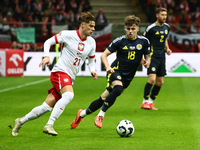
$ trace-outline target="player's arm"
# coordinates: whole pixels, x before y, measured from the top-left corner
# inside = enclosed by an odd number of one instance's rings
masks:
[[[40,61],[39,67],[43,66],[41,67],[44,68],[46,63],[48,67],[50,64],[49,52],[51,45],[55,45],[56,43],[55,37],[56,35],[48,39],[44,42],[44,56],[45,56],[41,62]]]
[[[165,44],[165,51],[166,51],[169,56],[172,52],[169,47],[167,38],[166,37]]]
[[[114,73],[115,72],[114,69],[113,70],[108,62],[108,59],[107,58],[111,53],[107,48],[106,49],[102,54],[100,58],[101,58],[101,60],[103,63],[106,69],[106,71],[109,75],[109,73]]]
[[[144,59],[143,64],[145,68],[149,68],[151,62],[151,58],[150,54],[148,54],[143,57],[145,57],[145,61]]]
[[[90,55],[88,59],[89,65],[88,66],[92,76],[93,76],[94,79],[97,79],[97,72],[95,70],[95,64],[96,66],[95,59],[95,55],[91,56]]]

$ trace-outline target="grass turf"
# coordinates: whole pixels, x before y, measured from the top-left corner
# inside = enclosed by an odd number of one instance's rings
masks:
[[[147,77],[136,77],[128,88],[117,99],[115,103],[107,112],[104,119],[102,129],[97,128],[94,124],[94,119],[99,111],[97,111],[83,119],[79,126],[75,129],[70,128],[71,123],[76,116],[78,109],[86,109],[92,101],[99,97],[101,93],[105,90],[106,81],[105,77],[99,77],[98,80],[94,80],[90,77],[77,77],[74,87],[75,96],[72,102],[66,106],[65,110],[55,123],[54,128],[58,133],[58,137],[54,137],[42,133],[42,129],[47,122],[51,112],[45,114],[38,119],[25,123],[22,127],[18,136],[13,138],[11,135],[11,130],[9,126],[14,126],[14,120],[19,117],[23,116],[27,113],[34,107],[42,104],[47,95],[47,89],[52,86],[47,77],[0,77],[0,149],[4,149],[17,150],[21,149],[32,150],[58,150],[62,149],[75,150],[93,149],[116,150],[128,149],[135,150],[186,150],[190,149],[195,150],[200,150],[200,134],[199,121],[200,103],[199,99],[200,95],[199,88],[199,78],[165,78],[165,82],[155,102],[155,106],[159,109],[158,111],[146,110],[140,109],[142,101],[144,87],[147,81]],[[117,135],[116,130],[116,126],[119,120],[127,119],[133,122],[135,129],[133,136],[129,138],[122,138]],[[30,85],[26,84],[42,80],[47,80],[40,83]],[[10,90],[2,91],[10,88]],[[27,85],[25,86],[18,86],[20,85]]]

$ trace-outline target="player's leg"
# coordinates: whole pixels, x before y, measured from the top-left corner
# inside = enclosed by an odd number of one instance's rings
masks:
[[[150,109],[150,106],[148,104],[148,100],[150,96],[151,89],[156,79],[156,74],[151,73],[151,74],[148,75],[148,81],[145,86],[144,91],[143,102],[141,106],[141,108],[146,109]]]
[[[46,125],[43,130],[43,132],[51,135],[56,136],[57,134],[57,133],[53,128],[54,123],[63,112],[67,104],[70,103],[74,96],[72,85],[66,85],[68,86],[64,86],[60,91],[60,93],[62,96],[57,102],[54,107],[49,119]]]
[[[76,118],[74,119],[71,125],[71,128],[74,129],[79,125],[80,121],[82,121],[85,116],[91,114],[91,113],[96,111],[97,110],[101,107],[102,107],[103,103],[107,96],[108,96],[109,92],[108,90],[105,90],[101,96],[100,95],[99,99],[94,100],[89,106],[88,108],[83,110],[81,109],[78,110]]]
[[[158,109],[154,107],[154,103],[153,103],[160,90],[162,85],[164,82],[164,77],[166,74],[166,66],[165,59],[159,59],[159,65],[157,69],[157,73],[156,82],[152,89],[151,94],[149,99],[149,103],[150,105],[148,106],[152,107],[149,109],[154,110],[158,110]]]
[[[98,115],[96,116],[95,121],[95,125],[100,128],[102,127],[102,124],[103,118],[106,112],[114,103],[117,97],[121,94],[123,90],[123,86],[121,81],[117,80],[113,81],[111,85],[112,89],[112,90],[106,98]]]
[[[153,86],[151,94],[149,100],[149,104],[152,110],[157,110],[159,109],[155,108],[153,103],[159,93],[160,90],[162,85],[164,82],[164,76],[160,76],[162,77],[157,77],[156,80],[156,84]]]
[[[17,136],[21,127],[25,122],[35,119],[39,117],[45,113],[51,111],[53,106],[55,105],[56,101],[52,94],[50,93],[47,97],[45,101],[44,103],[43,101],[43,104],[34,108],[27,114],[23,117],[21,118],[17,118],[15,121],[15,126],[12,131],[12,135],[15,136]]]

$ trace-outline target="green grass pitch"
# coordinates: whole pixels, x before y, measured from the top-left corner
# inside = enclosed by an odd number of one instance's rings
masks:
[[[14,120],[19,117],[23,116],[27,113],[34,107],[42,104],[47,95],[47,90],[52,86],[47,77],[0,77],[0,150],[86,150],[161,150],[200,150],[200,101],[199,78],[174,78],[166,77],[162,88],[155,102],[155,106],[159,109],[158,111],[148,110],[144,110],[140,108],[143,97],[143,90],[147,81],[147,77],[136,77],[125,91],[117,99],[115,103],[107,112],[104,119],[101,130],[94,125],[94,119],[99,110],[90,115],[85,117],[76,129],[71,129],[70,126],[78,110],[87,108],[92,101],[99,97],[101,93],[105,90],[106,81],[105,77],[98,77],[97,81],[90,77],[77,77],[74,87],[75,96],[71,103],[67,105],[63,113],[54,124],[54,128],[58,133],[57,137],[47,135],[42,132],[44,126],[47,122],[51,112],[45,114],[39,118],[26,123],[23,125],[17,137],[12,137],[10,126],[14,127]],[[122,138],[117,135],[116,130],[117,123],[124,119],[128,119],[135,125],[135,131],[132,137],[126,138]],[[36,84],[29,85],[29,83],[34,83],[41,80],[45,80]]]

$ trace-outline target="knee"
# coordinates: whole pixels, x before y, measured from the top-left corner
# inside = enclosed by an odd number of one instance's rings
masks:
[[[153,85],[155,81],[155,79],[151,78],[148,80],[148,84],[149,83]]]
[[[62,98],[68,103],[73,99],[74,95],[74,93],[72,92],[66,92],[62,94]]]
[[[118,97],[122,92],[123,90],[123,86],[119,85],[115,85],[113,88],[113,92],[115,92]]]
[[[163,85],[164,81],[162,79],[161,81],[158,81],[157,80],[156,85],[160,87]]]

